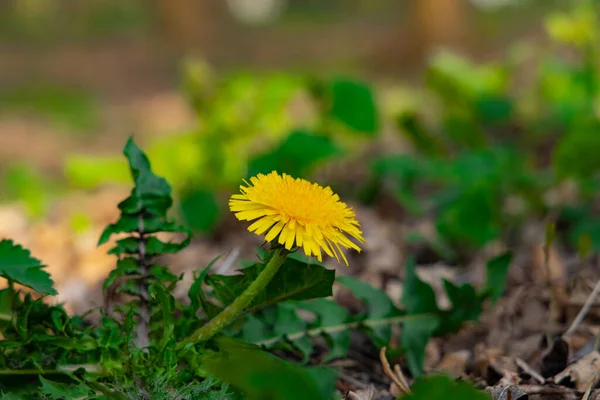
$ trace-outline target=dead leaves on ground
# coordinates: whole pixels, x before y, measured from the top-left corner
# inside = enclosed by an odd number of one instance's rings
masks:
[[[598,350],[600,339],[600,299],[594,299],[593,289],[600,276],[600,270],[588,260],[580,260],[557,247],[550,248],[546,259],[543,246],[529,244],[520,250],[520,262],[513,266],[505,295],[494,307],[489,308],[476,324],[466,324],[457,334],[431,340],[426,351],[426,374],[445,374],[457,380],[469,380],[494,400],[573,399],[600,400],[600,354]],[[382,357],[382,374],[388,378],[390,399],[409,392],[413,381],[404,377],[401,371],[407,371],[401,357],[390,361],[393,367]],[[344,400],[370,400],[379,398],[364,388],[362,391],[349,391]],[[438,275],[443,269],[431,268],[429,272]],[[586,303],[591,307],[582,312]]]

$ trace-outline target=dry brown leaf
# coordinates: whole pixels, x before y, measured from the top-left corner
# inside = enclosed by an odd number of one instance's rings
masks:
[[[557,400],[581,400],[581,392],[577,392],[576,390],[562,386],[550,384],[545,385],[518,385],[519,389],[528,394],[530,400],[546,400],[550,399]],[[600,390],[593,390],[588,400],[600,400]]]
[[[471,351],[465,349],[450,353],[445,354],[440,361],[435,367],[435,370],[446,373],[450,375],[455,378],[458,378],[465,375],[465,371],[469,360],[471,356]]]
[[[498,386],[490,387],[486,388],[492,399],[493,400],[528,400],[529,398],[528,394],[515,385],[508,386]]]
[[[508,386],[520,383],[518,368],[513,358],[504,356],[500,349],[492,348],[485,348],[484,344],[480,344],[475,347],[475,354],[473,366],[473,372],[478,376],[482,377],[490,384],[494,384],[504,386]]]
[[[542,355],[541,364],[541,370],[542,376],[548,378],[558,373],[566,368],[570,351],[568,343],[560,337],[555,337],[550,346],[546,349]]]
[[[344,396],[343,400],[376,400],[376,390],[373,385],[369,385],[370,386],[365,389],[355,391],[357,392],[351,391]]]
[[[546,263],[544,246],[538,245],[533,248],[532,260],[533,274],[535,280],[540,282],[549,281],[553,297],[562,307],[569,303],[569,298],[566,287],[568,273],[565,265],[562,261],[559,254],[553,246],[548,251],[548,259]]]
[[[595,385],[600,378],[600,353],[593,351],[566,368],[565,370],[554,376],[553,381],[558,384],[561,384],[569,381],[574,383],[577,391],[582,392],[586,391],[591,386]]]

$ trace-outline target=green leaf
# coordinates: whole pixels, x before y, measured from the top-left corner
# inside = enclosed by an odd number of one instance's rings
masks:
[[[325,299],[315,299],[296,303],[298,308],[316,313],[317,321],[311,325],[311,329],[318,328],[324,328],[340,326],[350,320],[350,316],[347,310],[343,307],[332,301]],[[323,361],[325,363],[335,358],[344,357],[348,352],[350,345],[350,330],[341,330],[337,332],[325,333],[326,339],[330,348],[327,356]]]
[[[55,346],[66,350],[89,351],[94,350],[98,348],[98,342],[94,338],[87,336],[79,339],[75,338],[44,334],[36,334],[38,333],[32,335],[31,340],[32,343],[42,343],[46,346]]]
[[[12,290],[8,289],[2,289],[0,292],[0,332],[6,329],[10,326],[13,319],[13,297],[15,294]]]
[[[417,317],[413,319],[408,319],[404,322],[402,336],[402,346],[405,350],[408,365],[413,376],[420,376],[423,371],[423,364],[425,356],[425,347],[429,339],[439,327],[440,323],[440,311],[437,304],[434,290],[431,286],[421,280],[416,273],[416,264],[414,258],[410,257],[405,264],[405,277],[403,285],[401,302],[409,316],[416,315]]]
[[[413,257],[409,257],[406,262],[405,267],[405,276],[403,286],[401,302],[408,314],[418,314],[427,313],[436,314],[440,312],[437,304],[435,293],[432,287],[420,279],[416,272],[416,264]]]
[[[326,394],[333,393],[337,376],[337,372],[334,368],[320,367],[313,367],[309,368],[304,368],[303,370],[313,382],[317,385],[319,393]],[[328,398],[327,395],[323,397]]]
[[[478,246],[482,246],[497,237],[500,231],[499,222],[497,188],[487,185],[475,185],[465,189],[455,196],[454,201],[447,203],[440,212],[436,222],[437,228],[441,235],[451,239],[466,241],[467,243]]]
[[[423,367],[425,359],[425,349],[428,342],[440,325],[440,318],[437,316],[422,316],[420,315],[413,319],[407,319],[402,326],[401,343],[402,347],[405,351],[406,359],[408,367],[413,377],[420,377],[423,373]]]
[[[159,177],[152,173],[150,163],[147,157],[135,143],[130,136],[125,146],[123,153],[129,161],[130,168],[136,188],[135,190],[142,201],[144,196],[149,196],[166,197],[171,195],[171,188],[167,181],[163,178]]]
[[[111,389],[104,384],[97,381],[88,379],[86,382],[92,389],[103,394],[104,398],[103,400],[130,400],[130,397],[123,393],[117,389]]]
[[[159,345],[159,350],[164,350],[169,342],[174,338],[174,324],[175,298],[159,283],[150,286],[150,295],[154,298],[158,299],[160,306],[160,310],[162,313],[162,318],[159,324],[162,326],[163,330]]]
[[[246,320],[241,328],[241,337],[245,341],[249,343],[257,343],[262,342],[267,339],[271,337],[272,333],[266,323],[258,317],[253,314],[246,315]]]
[[[332,295],[332,287],[335,277],[335,272],[319,265],[303,263],[288,257],[283,265],[262,293],[257,296],[245,312],[250,313],[262,308],[287,300],[303,300],[321,297],[326,297]],[[242,269],[240,275],[209,275],[206,282],[214,288],[215,294],[219,301],[225,306],[232,302],[253,282],[264,267],[264,264],[257,263],[249,267]]]
[[[433,157],[442,155],[444,150],[439,140],[428,132],[427,131],[418,115],[412,112],[404,112],[398,116],[397,121],[399,127],[411,142],[418,152],[426,156]]]
[[[28,287],[42,294],[56,295],[57,293],[53,286],[53,282],[49,274],[43,270],[44,266],[39,260],[32,257],[29,251],[20,246],[15,244],[10,240],[2,240],[0,243],[0,275],[7,279]]]
[[[504,290],[505,282],[512,259],[512,252],[506,250],[506,252],[487,261],[486,266],[486,281],[484,291],[490,292],[492,301],[497,301],[502,295]]]
[[[482,122],[489,123],[494,123],[507,122],[511,116],[514,108],[514,105],[512,100],[506,97],[499,95],[482,95],[477,98],[474,104],[474,108]]]
[[[164,265],[159,265],[155,264],[150,267],[149,271],[150,275],[157,279],[158,281],[165,282],[171,282],[178,281],[180,278],[172,273],[168,267]]]
[[[403,206],[412,214],[420,214],[424,208],[423,202],[416,197],[415,190],[416,184],[425,178],[426,170],[426,161],[419,158],[407,155],[393,156],[378,158],[373,161],[371,167],[376,177],[387,183],[387,187]]]
[[[241,391],[248,400],[303,400],[307,399],[316,400],[329,400],[333,397],[334,391],[335,375],[330,372],[326,375],[322,373],[323,369],[319,368],[317,373],[308,373],[306,369],[280,359],[262,350],[256,346],[247,344],[230,338],[220,337],[213,341],[218,350],[214,352],[208,352],[203,361],[203,366],[211,375]]]
[[[179,205],[181,214],[184,221],[191,229],[203,232],[210,232],[218,223],[221,210],[213,193],[214,192],[204,189],[197,188],[192,191],[183,193]]]
[[[164,217],[166,214],[168,209],[172,206],[173,202],[172,198],[168,196],[162,196],[148,195],[144,196],[142,202],[134,187],[133,194],[121,202],[118,207],[122,212],[124,214],[129,214],[136,215],[141,213],[145,213],[157,217]]]
[[[254,176],[259,173],[266,174],[274,170],[280,173],[286,173],[295,177],[301,177],[310,172],[311,168],[319,162],[323,161],[340,154],[340,151],[328,137],[324,136],[320,136],[301,131],[295,131],[290,134],[279,146],[266,153],[257,156],[249,161],[248,170],[248,176]]]
[[[138,273],[138,263],[136,258],[130,257],[118,259],[116,268],[110,271],[109,276],[105,280],[103,284],[103,289],[106,289],[113,285],[117,278],[121,276],[133,275]]]
[[[123,333],[121,329],[117,323],[111,319],[103,316],[101,326],[97,330],[98,340],[98,344],[102,347],[109,349],[119,349],[119,345],[123,342]]]
[[[171,192],[171,187],[165,179],[154,174],[151,169],[150,163],[147,157],[137,146],[130,137],[127,142],[123,151],[128,160],[135,186],[131,193],[131,195],[119,204],[119,208],[123,213],[132,215],[143,212],[158,217],[166,217],[167,210],[171,207],[172,203]]]
[[[347,276],[341,276],[337,278],[339,282],[351,290],[355,296],[366,303],[368,309],[367,314],[369,319],[383,319],[399,313],[391,300],[385,292],[353,277]],[[379,346],[386,346],[391,338],[391,326],[387,324],[370,328],[375,343]]]
[[[153,257],[169,253],[176,253],[187,246],[190,242],[192,238],[188,237],[179,243],[167,243],[162,241],[154,236],[150,236],[145,239],[146,242],[145,247],[147,257]],[[112,249],[108,251],[108,254],[113,254],[117,255],[124,254],[138,254],[140,239],[135,237],[126,237],[128,238],[121,239],[116,242],[116,246]]]
[[[482,298],[475,291],[474,287],[470,284],[465,284],[458,286],[444,278],[443,285],[452,306],[451,311],[445,314],[442,323],[441,333],[450,333],[458,331],[462,324],[467,321],[476,321],[481,313],[482,309]]]
[[[52,307],[50,313],[50,317],[56,331],[63,333],[68,322],[69,318],[65,310],[59,307]]]
[[[386,294],[385,292],[370,285],[369,284],[351,276],[340,276],[336,280],[352,291],[355,296],[366,303],[369,317],[374,318],[383,318],[394,314],[395,310],[393,303]]]
[[[62,399],[68,400],[87,397],[90,389],[84,384],[70,385],[62,383],[51,381],[44,378],[45,377],[40,376],[39,378],[42,385],[40,391],[44,394],[52,398],[57,400]]]
[[[407,400],[419,400],[423,399],[432,400],[444,400],[448,399],[459,400],[489,400],[489,395],[476,389],[471,383],[464,381],[456,381],[446,376],[441,375],[416,378],[411,387],[411,393],[402,396],[398,399]]]
[[[559,142],[555,145],[552,161],[554,167],[559,178],[572,177],[581,178],[585,178],[593,175],[600,170],[600,162],[594,150],[600,147],[600,136],[598,132],[600,128],[600,123],[596,120],[589,121],[586,119],[585,121],[578,123],[567,132],[561,136]]]
[[[205,282],[209,272],[212,267],[221,256],[217,256],[196,276],[197,271],[194,271],[194,281],[188,291],[188,298],[190,299],[192,312],[193,312],[194,316],[201,306],[205,314],[210,318],[216,316],[221,309],[209,301],[208,300],[202,286]]]
[[[186,229],[182,226],[172,221],[165,221],[159,218],[150,218],[146,217],[142,218],[138,215],[126,215],[122,215],[117,222],[109,225],[105,228],[98,243],[99,246],[107,242],[111,235],[126,232],[124,233],[136,233],[141,231],[146,234],[150,234],[160,232],[186,232]]]
[[[21,394],[17,394],[9,392],[7,393],[0,393],[0,400],[27,400],[30,398],[28,397],[23,397],[25,396]]]
[[[356,132],[368,134],[373,137],[377,132],[379,128],[379,118],[373,94],[370,87],[365,83],[344,78],[331,81],[327,89],[330,102],[329,116],[345,124]]]
[[[277,322],[274,327],[274,333],[278,336],[283,336],[292,333],[304,330],[306,329],[306,323],[296,312],[296,306],[292,303],[283,303],[278,305],[277,310]],[[293,341],[293,346],[302,353],[303,357],[302,363],[308,362],[309,358],[313,351],[312,339],[306,336],[303,336]]]

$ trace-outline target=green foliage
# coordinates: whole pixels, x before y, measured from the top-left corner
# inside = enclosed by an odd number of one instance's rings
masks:
[[[131,194],[119,204],[120,218],[105,228],[98,243],[107,243],[113,235],[121,235],[109,252],[119,257],[103,287],[127,295],[126,300],[102,311],[98,325],[89,325],[79,316],[70,317],[60,305],[51,306],[28,294],[23,296],[12,287],[0,291],[0,331],[5,339],[0,342],[0,368],[15,372],[22,380],[12,378],[0,384],[16,396],[25,381],[30,382],[42,374],[34,387],[43,395],[68,398],[79,396],[102,399],[155,398],[187,397],[197,399],[219,399],[238,394],[245,398],[330,399],[333,393],[335,373],[329,369],[303,367],[280,359],[249,342],[271,349],[296,350],[308,364],[314,351],[313,337],[322,336],[329,346],[323,360],[344,357],[349,351],[351,330],[363,330],[378,347],[390,345],[393,325],[403,324],[401,344],[413,377],[421,375],[426,343],[431,337],[456,331],[464,321],[477,320],[485,298],[497,298],[502,291],[497,284],[506,274],[510,258],[500,257],[489,262],[487,286],[480,292],[468,284],[458,286],[446,280],[444,286],[451,303],[451,309],[439,310],[431,287],[419,279],[412,260],[407,265],[400,310],[384,292],[354,278],[341,277],[337,280],[365,304],[365,310],[355,315],[330,299],[336,273],[298,254],[290,255],[268,285],[220,336],[198,346],[177,345],[233,302],[256,278],[268,262],[267,252],[261,252],[261,261],[248,263],[237,275],[209,274],[212,263],[194,275],[186,304],[175,298],[172,291],[179,280],[167,267],[154,261],[159,256],[180,251],[191,241],[188,231],[167,216],[173,203],[170,184],[152,171],[148,158],[130,138],[124,149],[134,183]],[[39,293],[55,294],[52,282],[39,261],[31,257],[28,251],[3,240],[0,244],[0,265],[7,280],[28,286]],[[164,242],[157,235],[167,233],[183,238],[177,242]],[[307,312],[315,317],[307,320],[300,311]]]
[[[12,283],[18,283],[28,287],[42,294],[49,294],[53,295],[57,293],[53,286],[53,282],[48,273],[43,270],[44,266],[41,262],[30,255],[30,252],[19,245],[14,244],[11,240],[2,240],[0,243],[0,275]]]
[[[346,78],[338,78],[330,81],[320,82],[315,82],[315,86],[313,90],[321,104],[326,116],[332,120],[343,124],[356,133],[373,136],[378,132],[379,126],[379,117],[373,93],[370,88],[366,83]]]
[[[285,300],[300,300],[330,296],[335,275],[334,271],[326,269],[321,265],[317,264],[308,265],[302,262],[288,258],[272,280],[267,286],[264,292],[260,293],[249,306],[246,312],[252,312],[267,306],[275,304]],[[245,290],[256,278],[265,266],[265,263],[257,263],[241,270],[242,274],[238,275],[209,275],[205,281],[213,288],[215,296],[223,306],[227,306]]]
[[[109,287],[121,276],[127,277],[136,276],[136,278],[128,278],[121,287],[122,291],[138,297],[140,302],[144,303],[149,301],[148,295],[139,291],[158,282],[176,281],[177,277],[169,273],[159,266],[152,263],[153,258],[166,253],[175,253],[189,244],[189,236],[179,243],[166,243],[154,236],[149,236],[158,232],[187,233],[186,229],[167,218],[167,213],[172,204],[171,188],[165,179],[157,176],[151,171],[148,159],[130,138],[124,149],[124,153],[128,160],[135,185],[130,196],[120,203],[121,216],[118,221],[107,226],[100,237],[99,245],[106,243],[113,234],[126,233],[132,236],[117,240],[116,246],[108,252],[119,256],[117,268],[112,271],[105,283],[105,288]],[[159,276],[152,272],[163,271]]]
[[[40,299],[35,299],[29,294],[22,296],[11,287],[0,291],[2,321],[0,328],[4,339],[0,343],[0,368],[3,372],[0,384],[4,390],[20,392],[39,373],[55,376],[69,376],[75,371],[81,376],[84,372],[91,377],[106,374],[106,367],[98,363],[98,356],[103,350],[92,327],[85,325],[81,317],[70,317],[61,306],[49,306]],[[71,393],[85,391],[85,385],[66,388],[63,383],[54,383],[41,379],[42,389],[45,393],[63,391]]]
[[[526,174],[526,164],[513,149],[502,147],[495,147],[490,149],[465,152],[449,158],[429,158],[410,156],[391,156],[375,160],[372,165],[373,174],[380,180],[386,180],[389,189],[406,209],[418,215],[434,213],[437,231],[441,237],[457,246],[466,246],[472,248],[478,248],[502,235],[502,222],[516,217],[504,214],[502,204],[509,195],[518,195],[529,201],[530,192],[541,182],[532,181]],[[427,199],[421,199],[419,195],[425,189],[430,192]]]
[[[62,399],[87,398],[90,394],[90,389],[87,385],[83,384],[77,385],[75,386],[57,382],[51,381],[41,376],[39,377],[41,384],[40,392],[45,395],[53,399]]]
[[[441,375],[424,377],[416,379],[412,385],[410,394],[403,395],[398,399],[407,400],[415,400],[419,399],[436,400],[441,400],[450,398],[458,400],[484,400],[489,399],[489,395],[476,389],[471,383],[463,381],[456,381],[446,376]]]
[[[296,365],[282,360],[263,351],[258,347],[231,339],[222,338],[215,341],[216,351],[207,352],[203,361],[208,371],[213,375],[244,393],[246,399],[253,400],[267,399],[280,400],[293,400],[316,399],[329,400],[333,396],[336,373],[326,368],[303,369]]]
[[[405,279],[403,286],[402,309],[397,308],[392,300],[382,291],[352,277],[344,276],[338,278],[338,282],[351,290],[354,295],[365,303],[366,310],[354,316],[332,300],[323,298],[281,302],[274,306],[265,308],[246,317],[237,335],[245,340],[270,348],[293,348],[301,354],[305,363],[313,353],[312,337],[322,336],[329,345],[329,351],[325,356],[325,360],[346,356],[350,342],[350,331],[358,329],[367,333],[378,347],[389,346],[393,325],[402,325],[401,345],[412,374],[416,377],[422,374],[426,343],[432,337],[456,332],[464,322],[477,320],[486,299],[502,291],[503,280],[494,281],[506,275],[511,257],[504,255],[490,260],[486,286],[479,291],[469,284],[459,286],[444,280],[444,287],[451,304],[451,308],[442,310],[438,306],[432,287],[418,278],[413,260],[407,260]],[[313,314],[314,318],[307,320],[299,314],[300,310]]]
[[[188,60],[185,66],[182,89],[196,112],[199,122],[192,130],[156,139],[149,144],[148,154],[155,168],[172,184],[182,222],[194,231],[211,232],[218,226],[224,205],[216,194],[222,191],[232,192],[239,183],[240,176],[250,176],[275,170],[299,177],[307,177],[318,167],[345,153],[352,137],[373,136],[378,133],[380,116],[371,88],[366,83],[344,78],[329,80],[308,80],[286,75],[260,77],[243,74],[216,78],[208,66],[195,60]],[[91,188],[104,183],[125,183],[128,178],[127,171],[115,157],[76,155],[67,156],[64,166],[64,171],[70,185],[79,188]],[[316,110],[297,122],[291,106],[297,95],[313,90],[317,95],[307,99]]]
[[[504,285],[508,271],[509,266],[512,259],[512,252],[506,252],[491,259],[486,264],[486,277],[485,290],[490,293],[490,296],[493,301],[497,301],[502,296]]]
[[[60,128],[65,128],[75,131],[83,132],[88,131],[96,127],[99,121],[99,113],[97,105],[89,94],[80,92],[71,88],[45,84],[26,84],[3,92],[0,96],[0,107],[4,110],[19,113],[26,113],[48,119],[53,124]]]
[[[91,157],[87,155],[71,154],[66,157],[64,165],[64,173],[70,185],[75,188],[90,189],[105,183],[127,183],[130,179],[130,173],[126,167],[119,158],[101,157]]]
[[[274,170],[280,173],[286,173],[295,177],[307,175],[311,168],[315,166],[319,161],[327,160],[336,155],[340,152],[328,137],[320,135],[315,135],[300,131],[295,131],[288,136],[279,146],[273,149],[268,153],[257,156],[249,161],[248,172],[248,176],[253,176],[259,173],[266,174]]]
[[[216,201],[214,194],[210,191],[202,188],[198,188],[188,192],[184,192],[180,201],[180,209],[183,220],[190,228],[198,231],[205,232],[209,231],[217,225],[221,212],[221,205]]]
[[[9,164],[3,171],[0,177],[0,184],[2,188],[2,193],[0,199],[6,200],[15,199],[19,202],[24,205],[28,213],[31,217],[38,218],[45,214],[51,195],[55,192],[59,185],[51,179],[45,176],[36,168],[29,163],[18,162]]]
[[[591,175],[596,175],[600,170],[600,164],[593,150],[600,146],[600,121],[594,121],[587,123],[582,123],[566,133],[564,137],[560,140],[555,149],[553,160],[557,175],[562,178],[569,177],[585,178]]]

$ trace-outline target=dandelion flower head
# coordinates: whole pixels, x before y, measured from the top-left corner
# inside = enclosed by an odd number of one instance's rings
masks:
[[[286,174],[280,175],[274,171],[266,175],[262,174],[250,178],[250,183],[245,181],[246,186],[240,186],[241,194],[233,194],[229,202],[230,209],[239,220],[255,221],[247,229],[259,235],[266,233],[265,240],[271,242],[275,239],[289,251],[294,247],[301,247],[307,256],[315,256],[322,262],[322,249],[329,257],[335,257],[339,263],[341,257],[348,266],[348,262],[341,248],[352,248],[360,253],[360,247],[351,240],[348,236],[364,243],[359,224],[356,220],[354,211],[348,206],[328,187],[324,187],[306,180],[292,177]]]

